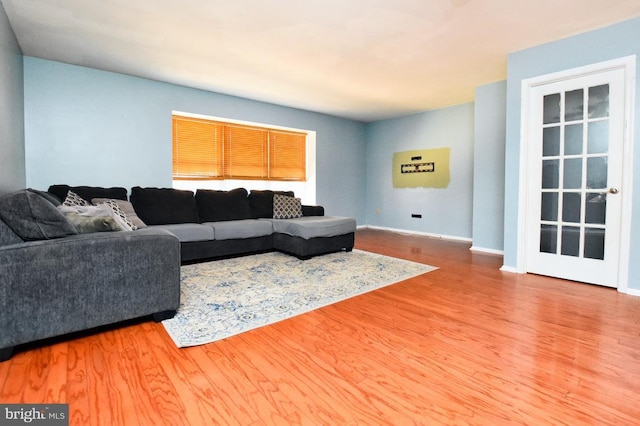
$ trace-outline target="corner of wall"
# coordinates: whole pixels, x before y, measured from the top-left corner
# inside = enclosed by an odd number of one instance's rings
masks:
[[[25,158],[24,105],[24,81],[22,52],[3,6],[0,2],[0,93],[4,94],[0,102],[0,128],[4,130],[0,141],[0,157],[2,161],[0,168],[0,194],[22,188],[26,185]]]

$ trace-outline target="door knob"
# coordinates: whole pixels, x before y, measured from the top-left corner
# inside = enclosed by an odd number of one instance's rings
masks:
[[[615,187],[611,187],[609,190],[610,195],[611,194],[615,194],[619,193],[619,189]]]

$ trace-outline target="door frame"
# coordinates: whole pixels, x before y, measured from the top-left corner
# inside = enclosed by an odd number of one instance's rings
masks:
[[[527,195],[529,169],[529,142],[530,134],[529,121],[531,94],[533,88],[542,85],[598,73],[619,69],[624,70],[625,98],[624,110],[623,151],[623,169],[621,198],[621,233],[619,244],[618,281],[615,286],[619,292],[627,292],[628,282],[631,220],[633,169],[633,147],[634,125],[633,113],[635,101],[636,54],[620,58],[526,79],[521,81],[521,114],[519,186],[518,205],[517,251],[516,272],[527,273],[526,257],[527,237],[526,227],[528,210]]]

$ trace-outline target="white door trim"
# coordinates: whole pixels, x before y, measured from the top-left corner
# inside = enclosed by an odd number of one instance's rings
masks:
[[[633,112],[635,103],[636,55],[621,58],[522,80],[521,89],[520,163],[518,209],[516,272],[521,273],[527,273],[526,256],[527,192],[529,139],[529,116],[530,94],[532,89],[537,86],[596,73],[604,72],[616,69],[623,69],[625,77],[625,103],[624,120],[625,124],[623,146],[623,190],[620,194],[622,198],[621,236],[619,244],[620,254],[618,266],[619,270],[617,288],[620,292],[628,293],[628,281],[632,201],[634,117]]]

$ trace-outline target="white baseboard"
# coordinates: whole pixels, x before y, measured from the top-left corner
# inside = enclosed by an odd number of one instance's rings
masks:
[[[494,249],[486,248],[475,246],[472,245],[470,248],[471,251],[482,253],[499,255],[503,255],[505,253],[501,250],[498,250]]]
[[[417,231],[377,226],[367,225],[362,226],[357,228],[365,229],[367,228],[372,229],[383,230],[402,234],[415,235],[425,236],[433,238],[469,243],[473,242],[471,238],[468,238],[453,236],[421,232]]]
[[[640,289],[635,289],[625,288],[625,289],[621,291],[619,290],[621,293],[633,296],[639,296],[640,298]]]
[[[517,268],[504,265],[500,268],[500,271],[512,273],[523,274],[524,272],[517,269]]]

